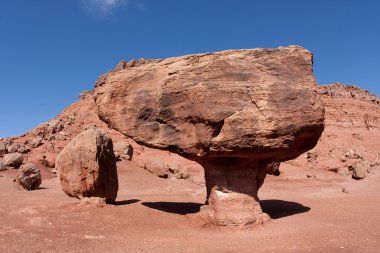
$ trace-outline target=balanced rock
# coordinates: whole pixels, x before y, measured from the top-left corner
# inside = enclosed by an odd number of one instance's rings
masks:
[[[116,165],[116,160],[114,154],[112,141],[103,130],[96,128],[89,128],[81,133],[70,141],[58,155],[56,159],[56,168],[60,181],[62,190],[69,196],[80,198],[87,197],[98,197],[103,198],[108,202],[112,202],[117,198],[118,184],[118,179]]]
[[[23,163],[24,157],[22,154],[15,152],[16,153],[11,153],[4,155],[4,162],[6,166],[16,167],[17,168]]]
[[[207,206],[201,211],[210,223],[221,226],[246,227],[257,225],[268,219],[267,215],[262,212],[258,199],[257,193],[265,178],[268,166],[273,163],[293,159],[315,146],[324,129],[324,109],[320,100],[312,69],[312,54],[297,45],[273,49],[233,50],[165,59],[144,61],[125,64],[99,78],[95,85],[94,97],[98,108],[99,117],[111,127],[134,139],[137,143],[156,148],[170,150],[199,163],[204,167],[207,191]]]
[[[24,189],[29,190],[34,190],[38,189],[42,182],[42,179],[39,168],[35,164],[29,163],[25,163],[27,164],[24,164],[20,167],[16,176],[16,182],[24,188]]]

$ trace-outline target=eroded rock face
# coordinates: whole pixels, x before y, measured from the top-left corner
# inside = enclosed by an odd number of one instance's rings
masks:
[[[205,213],[211,223],[222,226],[246,227],[262,223],[267,217],[261,210],[258,200],[257,192],[264,180],[269,165],[294,158],[315,146],[324,128],[324,109],[321,103],[312,71],[312,55],[306,50],[297,46],[292,46],[273,49],[233,50],[158,60],[119,64],[117,69],[99,77],[94,94],[100,118],[114,128],[144,145],[173,151],[198,162],[204,167],[209,207]]]
[[[108,137],[106,133],[100,129],[94,128],[89,128],[70,141],[59,154],[56,159],[56,165],[62,189],[67,195],[78,198],[89,197],[98,197],[103,198],[108,202],[112,202],[117,198],[118,184],[118,180],[116,166],[116,160],[114,156],[112,140]]]

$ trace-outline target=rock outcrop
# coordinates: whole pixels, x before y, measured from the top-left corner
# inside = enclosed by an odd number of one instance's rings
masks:
[[[42,183],[42,179],[39,168],[35,164],[29,163],[25,163],[27,164],[24,164],[20,167],[16,176],[16,182],[24,188],[24,189],[29,190],[37,190],[41,184]]]
[[[318,94],[312,70],[312,55],[305,49],[295,46],[272,49],[236,50],[149,61],[131,65],[125,64],[117,69],[102,76],[96,84],[94,94],[100,118],[113,128],[146,146],[173,151],[199,163],[204,167],[209,207],[205,211],[212,223],[222,226],[250,226],[261,223],[268,218],[262,212],[258,201],[257,192],[264,180],[269,164],[295,158],[315,146],[324,128],[324,110]]]
[[[108,137],[106,133],[100,129],[94,128],[89,128],[81,133],[76,137],[72,139],[58,155],[56,161],[56,166],[62,190],[69,196],[80,198],[87,197],[98,197],[103,198],[108,202],[112,202],[117,198],[118,184],[118,179],[116,167],[116,160],[114,156],[112,140]]]

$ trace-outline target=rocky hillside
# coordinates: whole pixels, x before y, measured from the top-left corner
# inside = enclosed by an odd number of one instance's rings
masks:
[[[299,166],[307,166],[313,168],[318,168],[336,172],[344,176],[351,176],[357,166],[360,168],[364,167],[364,175],[371,172],[372,169],[380,164],[380,145],[378,140],[380,139],[380,101],[377,96],[356,86],[348,85],[338,84],[324,85],[320,86],[319,90],[325,109],[325,130],[316,147],[302,156],[293,161],[288,162],[288,164]]]

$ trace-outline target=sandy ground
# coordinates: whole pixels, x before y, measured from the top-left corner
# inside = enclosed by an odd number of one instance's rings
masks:
[[[197,227],[192,217],[204,202],[205,196],[205,187],[184,180],[168,179],[160,179],[128,162],[124,161],[119,164],[119,192],[117,205],[98,206],[78,204],[78,200],[67,197],[60,189],[57,179],[44,174],[44,180],[40,190],[28,192],[17,188],[12,180],[17,171],[11,170],[0,172],[0,252],[189,252],[379,252],[380,240],[380,172],[376,171],[363,180],[357,181],[320,170],[301,170],[297,168],[287,167],[280,177],[268,177],[260,193],[263,209],[272,217],[271,221],[260,227],[247,231],[221,231],[214,229]]]

